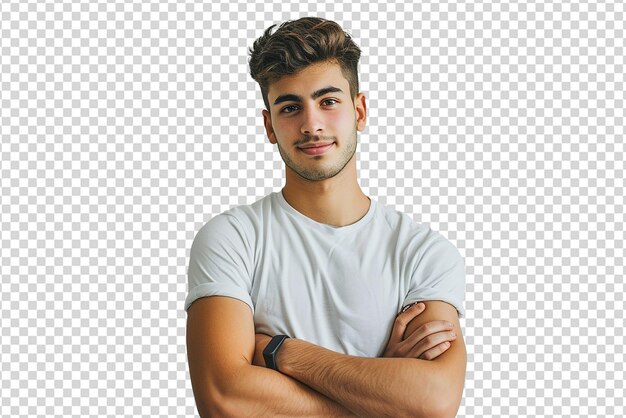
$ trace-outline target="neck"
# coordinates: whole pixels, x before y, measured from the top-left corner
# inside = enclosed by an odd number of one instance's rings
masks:
[[[292,207],[302,214],[320,223],[338,227],[346,226],[355,223],[366,215],[370,207],[370,200],[362,191],[357,181],[356,170],[356,160],[354,157],[344,169],[334,177],[320,181],[312,181],[302,178],[287,166],[286,184],[282,191],[283,197]]]

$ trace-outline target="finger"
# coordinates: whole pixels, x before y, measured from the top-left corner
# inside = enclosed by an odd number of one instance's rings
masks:
[[[430,335],[432,335],[441,332],[450,331],[454,332],[454,328],[453,324],[448,321],[440,320],[427,322],[416,329],[409,335],[405,336],[405,339],[409,345],[415,345],[422,340]],[[439,343],[443,341],[438,341]],[[432,348],[432,346],[427,348]]]
[[[406,311],[414,306],[419,304],[419,302],[414,302],[412,303],[407,305],[402,308],[401,313],[407,312]]]
[[[436,358],[442,354],[450,348],[451,344],[450,342],[446,341],[427,351],[421,355],[417,357],[417,358],[425,360],[432,360]]]
[[[410,350],[412,358],[419,358],[429,351],[446,343],[450,343],[456,339],[456,336],[453,332],[448,331],[432,334],[421,340]]]
[[[404,341],[407,337],[406,332],[406,328],[411,321],[416,317],[425,311],[426,307],[423,302],[415,302],[409,305],[408,305],[402,310],[401,314],[406,316],[406,325],[400,338],[400,341]],[[407,344],[410,349],[412,344]]]
[[[404,334],[409,323],[412,319],[423,311],[425,307],[423,303],[416,303],[411,306],[407,307],[396,317],[390,339],[392,341],[398,343],[402,341],[404,337]]]

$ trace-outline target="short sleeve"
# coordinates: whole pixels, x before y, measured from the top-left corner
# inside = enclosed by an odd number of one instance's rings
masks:
[[[447,302],[455,307],[460,317],[465,317],[464,299],[465,295],[465,271],[463,258],[455,246],[438,232],[431,231],[425,243],[415,255],[417,263],[410,280],[409,290],[405,299],[403,306],[419,301],[437,300]]]
[[[185,312],[195,300],[208,296],[225,296],[238,299],[249,305],[254,315],[254,306],[250,296],[253,272],[253,264],[252,251],[241,223],[232,215],[223,213],[215,216],[211,219],[198,231],[191,246],[188,273],[188,292],[184,305]]]

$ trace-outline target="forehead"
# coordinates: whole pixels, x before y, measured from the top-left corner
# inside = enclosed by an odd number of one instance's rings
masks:
[[[325,63],[315,63],[294,74],[281,77],[281,78],[270,85],[268,91],[268,98],[271,103],[278,95],[289,94],[295,94],[309,97],[310,93],[322,88],[330,85],[340,87],[347,95],[349,92],[349,84],[342,72],[339,64],[333,62],[331,63],[323,62]]]

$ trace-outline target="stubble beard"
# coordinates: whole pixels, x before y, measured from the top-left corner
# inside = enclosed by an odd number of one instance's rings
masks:
[[[353,140],[348,143],[346,148],[340,151],[332,157],[324,155],[317,159],[313,156],[309,162],[299,163],[293,160],[289,154],[285,152],[278,142],[277,143],[280,155],[287,166],[302,178],[311,181],[319,181],[335,177],[338,174],[344,169],[354,156],[357,146],[357,131],[355,126],[352,136]],[[301,150],[296,150],[295,153],[301,153]],[[330,161],[322,161],[327,159]]]

